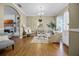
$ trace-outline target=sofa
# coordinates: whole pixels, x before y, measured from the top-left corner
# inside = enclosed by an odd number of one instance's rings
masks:
[[[55,32],[55,34],[50,36],[49,39],[50,44],[51,43],[56,42],[60,42],[60,41],[62,38],[62,34],[57,32]]]
[[[14,44],[16,43],[12,40],[9,40],[8,37],[8,35],[0,35],[0,50],[3,49],[8,48],[6,47],[12,46],[12,49],[14,49]]]

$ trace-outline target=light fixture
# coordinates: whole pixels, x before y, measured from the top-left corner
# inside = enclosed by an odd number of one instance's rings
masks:
[[[37,14],[40,16],[40,17],[38,21],[41,22],[42,22],[42,17],[44,14],[44,8],[40,7],[40,13]]]

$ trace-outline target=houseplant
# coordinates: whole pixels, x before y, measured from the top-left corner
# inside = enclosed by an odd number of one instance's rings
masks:
[[[56,28],[56,24],[52,22],[48,23],[50,24],[47,24],[48,27],[52,29],[52,30],[49,31],[52,32],[53,35],[54,33],[53,29],[54,31]]]

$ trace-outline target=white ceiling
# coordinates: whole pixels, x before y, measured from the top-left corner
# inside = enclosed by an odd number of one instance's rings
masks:
[[[27,15],[25,16],[39,16],[38,13],[40,13],[40,8],[41,6],[43,10],[44,9],[43,11],[44,15],[42,16],[54,16],[61,11],[64,7],[68,5],[67,3],[19,3],[22,7],[21,6],[22,11]]]

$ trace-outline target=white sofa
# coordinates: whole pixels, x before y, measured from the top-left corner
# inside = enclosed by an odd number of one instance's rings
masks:
[[[55,34],[50,36],[49,38],[49,42],[53,43],[54,42],[60,42],[61,38],[62,38],[62,34],[60,33],[55,33]]]
[[[10,40],[8,38],[8,35],[0,35],[0,41],[6,40]],[[6,38],[6,39],[5,40],[5,38]]]
[[[2,49],[6,48],[10,46],[12,46],[12,49],[14,49],[14,46],[15,42],[11,40],[9,40],[7,35],[0,35],[0,49]]]

